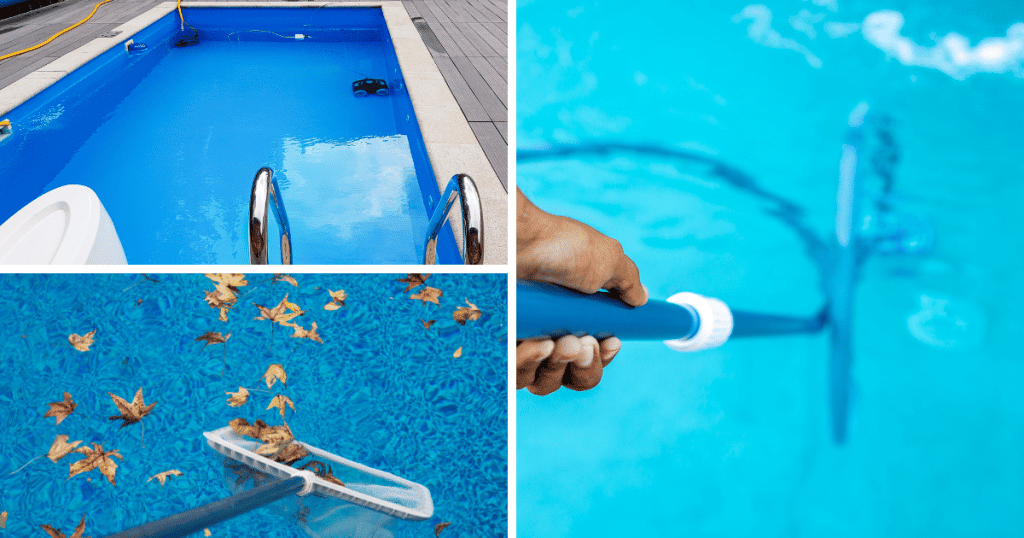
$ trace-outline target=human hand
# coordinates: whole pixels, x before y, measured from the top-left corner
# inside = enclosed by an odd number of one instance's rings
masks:
[[[527,388],[532,394],[543,395],[550,394],[563,386],[579,391],[591,389],[599,383],[603,374],[603,370],[611,361],[619,350],[622,343],[616,337],[610,337],[599,342],[592,336],[577,337],[567,334],[556,341],[549,339],[528,339],[517,342],[517,389]]]

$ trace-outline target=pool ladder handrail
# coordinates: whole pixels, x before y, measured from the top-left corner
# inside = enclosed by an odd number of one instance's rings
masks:
[[[484,243],[484,232],[481,200],[476,186],[470,175],[459,173],[450,179],[434,211],[428,226],[428,232],[425,245],[424,264],[431,265],[436,264],[436,249],[437,237],[441,228],[446,221],[457,194],[460,202],[462,212],[463,244],[463,254],[464,265],[479,265],[483,263]]]
[[[268,215],[271,199],[273,202],[273,210],[280,232],[282,264],[288,265],[292,264],[291,238],[289,223],[281,195],[280,188],[270,168],[264,166],[257,173],[254,179],[251,192],[248,224],[249,238],[249,254],[250,264],[266,265],[268,261]]]

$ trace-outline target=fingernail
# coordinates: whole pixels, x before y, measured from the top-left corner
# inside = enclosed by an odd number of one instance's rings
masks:
[[[593,353],[592,351],[589,353],[587,353],[582,361],[577,363],[579,367],[585,368],[589,367],[593,361]]]
[[[606,362],[609,360],[620,350],[621,346],[616,346],[608,345],[603,351],[602,356],[602,360]]]

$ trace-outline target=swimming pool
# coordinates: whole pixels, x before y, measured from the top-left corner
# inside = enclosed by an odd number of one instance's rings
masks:
[[[861,100],[887,115],[898,153],[891,204],[900,212],[931,224],[935,244],[930,251],[908,256],[873,255],[864,263],[855,292],[853,387],[847,441],[840,445],[832,440],[828,384],[829,334],[734,340],[719,348],[686,356],[657,343],[627,342],[595,391],[538,397],[517,392],[517,534],[523,536],[653,535],[736,536],[886,536],[1013,535],[1023,532],[1020,448],[1024,407],[1016,395],[1022,367],[1013,337],[1021,321],[1020,230],[1014,223],[1024,167],[1014,149],[1024,132],[1018,10],[1008,1],[955,12],[919,2],[814,2],[761,4],[743,2],[609,7],[594,2],[520,3],[517,18],[519,88],[517,143],[520,149],[610,142],[649,148],[518,163],[517,184],[543,209],[581,219],[622,242],[654,298],[688,290],[721,298],[736,309],[803,316],[818,312],[825,299],[816,261],[769,194],[795,202],[798,221],[832,243],[839,161],[849,113]],[[656,155],[658,147],[698,156],[703,160]],[[764,193],[736,187],[747,178]]]
[[[271,363],[282,364],[288,377],[286,389],[278,382],[270,392],[289,395],[296,410],[288,409],[287,421],[298,440],[427,486],[433,496],[434,516],[430,520],[384,528],[373,536],[424,536],[440,522],[452,522],[451,534],[485,537],[505,535],[507,528],[507,275],[432,275],[425,284],[444,291],[438,305],[411,299],[401,275],[340,275],[294,274],[298,287],[263,274],[249,274],[225,323],[203,298],[215,285],[202,274],[148,275],[154,282],[137,275],[0,275],[0,337],[5,342],[0,363],[8,378],[0,387],[1,426],[7,434],[0,442],[0,487],[5,492],[0,510],[8,513],[6,533],[30,537],[45,523],[68,532],[86,515],[86,535],[103,536],[230,495],[238,474],[252,478],[242,466],[224,464],[201,435],[238,417],[282,424],[261,377]],[[211,528],[214,537],[252,533],[274,537],[301,536],[300,515],[310,527],[322,512],[302,513],[304,506],[294,496]],[[45,451],[60,434],[120,451],[115,488],[95,470],[68,478],[68,463],[81,458],[75,453],[54,464],[43,458],[9,474]],[[292,320],[308,330],[314,322],[322,343],[289,337],[293,332],[283,326],[272,335],[271,323],[252,319],[260,313],[252,303],[273,306],[286,296],[307,313]],[[145,403],[157,405],[140,423],[121,428],[106,418],[117,412],[107,392],[129,399],[142,386]],[[59,401],[66,390],[78,406],[55,427],[55,418],[43,418],[48,402]],[[467,298],[481,309],[481,317],[459,326],[451,314]],[[85,353],[70,347],[67,336],[95,331],[94,342]],[[250,390],[250,402],[234,409],[225,402],[241,385]],[[226,344],[205,345],[194,340],[208,331],[231,334]],[[348,292],[343,306],[330,312],[323,307],[339,289]],[[173,468],[184,473],[160,485],[146,478]],[[427,331],[419,319],[438,320]]]
[[[12,121],[13,133],[0,143],[5,156],[0,173],[11,179],[0,212],[4,219],[42,193],[72,182],[87,185],[97,193],[111,216],[130,263],[246,263],[249,192],[256,171],[268,165],[278,179],[290,224],[295,263],[422,263],[428,221],[449,178],[460,172],[473,174],[481,191],[491,191],[489,178],[459,167],[467,161],[448,158],[435,149],[458,150],[450,124],[465,119],[440,96],[452,97],[433,65],[412,67],[413,74],[401,72],[395,46],[418,36],[400,3],[379,7],[339,6],[320,3],[299,7],[186,7],[184,32],[172,2],[144,16],[146,27],[130,38],[147,49],[129,53],[119,44],[4,116]],[[440,263],[461,263],[456,240],[449,225],[442,231],[437,250]],[[446,132],[421,128],[406,82],[411,75],[421,94],[417,108],[433,124],[444,120]],[[388,95],[357,96],[353,84],[366,78],[386,80]],[[190,26],[198,29],[198,45],[180,46],[192,32]],[[81,53],[75,51],[57,63],[74,64]],[[50,65],[37,78],[68,67]],[[504,225],[490,227],[496,238],[503,235]],[[106,40],[125,41],[130,32]],[[487,215],[489,224],[502,215]],[[270,260],[281,259],[272,249]]]

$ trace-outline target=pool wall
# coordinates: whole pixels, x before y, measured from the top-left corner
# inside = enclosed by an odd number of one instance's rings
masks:
[[[410,110],[396,109],[396,123],[412,129],[418,126],[426,149],[426,155],[417,155],[423,150],[413,149],[418,174],[425,173],[423,161],[429,162],[439,193],[443,191],[449,179],[457,173],[467,173],[475,180],[482,201],[486,236],[484,264],[501,264],[507,261],[507,194],[490,165],[465,117],[401,2],[355,2],[342,5],[324,2],[293,3],[289,2],[190,2],[182,4],[183,8],[209,7],[214,8],[380,8],[395,52],[395,66],[388,66],[392,74],[400,72],[412,106]],[[86,64],[104,54],[116,55],[128,39],[146,34],[143,30],[155,30],[149,27],[177,9],[175,2],[165,2],[113,30],[115,37],[100,37],[44,66],[0,90],[0,115],[4,115],[46,90],[65,77],[74,76],[76,82],[103,64],[102,60],[92,68]],[[459,248],[463,242],[459,209],[448,215]],[[428,190],[425,201],[430,211],[438,204],[437,196]],[[20,200],[22,206],[30,200]]]

